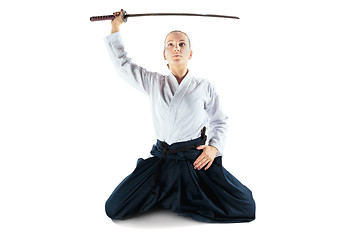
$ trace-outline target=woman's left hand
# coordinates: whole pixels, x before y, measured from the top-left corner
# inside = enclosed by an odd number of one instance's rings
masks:
[[[197,149],[202,150],[203,148],[203,151],[201,155],[197,158],[193,164],[194,165],[194,169],[198,169],[199,170],[206,166],[205,169],[206,170],[211,166],[213,162],[218,150],[213,146],[201,145],[197,147]]]

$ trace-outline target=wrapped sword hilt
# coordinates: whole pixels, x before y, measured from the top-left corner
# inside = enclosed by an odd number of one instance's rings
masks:
[[[108,20],[112,20],[116,17],[113,15],[104,15],[102,16],[94,16],[90,17],[90,21],[101,21]],[[127,15],[126,11],[123,11],[123,15],[122,18],[124,22],[127,22]]]

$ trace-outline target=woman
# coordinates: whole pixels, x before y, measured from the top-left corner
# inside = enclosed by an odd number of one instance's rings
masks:
[[[144,159],[140,158],[134,171],[119,184],[106,202],[106,213],[110,218],[119,220],[128,218],[153,208],[167,208],[180,215],[187,216],[195,220],[205,222],[248,222],[255,219],[255,205],[251,191],[228,172],[222,165],[222,155],[225,142],[227,127],[227,116],[222,112],[217,94],[213,86],[206,80],[192,77],[187,67],[188,61],[193,57],[189,37],[181,31],[174,31],[168,34],[165,40],[164,57],[171,72],[168,76],[149,71],[133,63],[124,50],[124,46],[120,37],[119,27],[123,22],[122,18],[123,10],[114,13],[115,19],[111,21],[112,28],[111,34],[104,39],[112,60],[121,77],[136,88],[149,96],[157,140],[151,151],[151,157]],[[205,133],[207,125],[208,139]]]

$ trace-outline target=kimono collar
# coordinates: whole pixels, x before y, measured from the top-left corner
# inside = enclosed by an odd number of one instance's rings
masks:
[[[176,85],[174,86],[179,86],[183,84],[185,85],[186,84],[191,81],[192,76],[189,69],[188,68],[188,72],[179,85],[178,82],[176,78],[172,73],[171,71],[169,75],[171,81]]]

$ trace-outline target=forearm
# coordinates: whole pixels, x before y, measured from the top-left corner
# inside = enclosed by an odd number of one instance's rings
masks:
[[[116,33],[114,32],[119,32],[120,30],[120,25],[124,22],[123,19],[123,9],[119,12],[115,12],[112,14],[116,17],[111,21],[111,26],[112,26],[111,30],[111,34]]]
[[[119,26],[112,26],[111,33],[112,34],[116,32],[119,32],[120,30]]]
[[[209,140],[206,144],[213,146],[218,149],[218,155],[222,155],[223,153],[226,140],[226,135],[228,128],[228,116],[222,111],[219,100],[219,97],[214,88],[211,86],[210,90],[209,88],[209,93],[211,97],[211,103],[206,106],[206,110],[210,118]]]
[[[224,147],[226,142],[227,124],[222,124],[218,126],[210,126],[211,128],[211,135],[209,140],[208,143],[209,146],[212,146],[218,150],[218,155],[222,155],[224,151]]]

